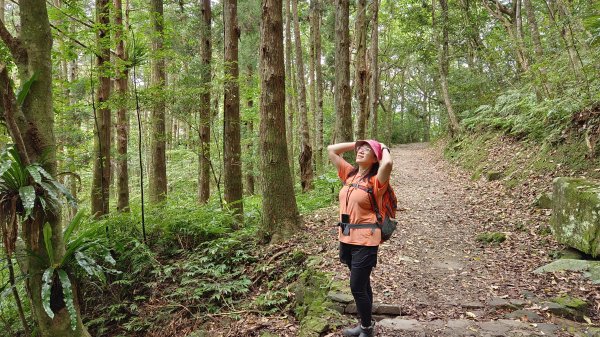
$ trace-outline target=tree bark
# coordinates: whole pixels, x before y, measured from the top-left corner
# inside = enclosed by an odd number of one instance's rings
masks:
[[[356,131],[356,139],[365,139],[369,111],[368,102],[368,76],[366,64],[366,37],[367,33],[366,14],[366,0],[357,0],[355,31],[355,44],[356,48],[355,69],[355,83],[354,81],[355,94],[358,104],[358,115]]]
[[[439,46],[439,50],[438,54],[440,82],[441,89],[444,102],[449,118],[449,128],[450,136],[453,137],[457,135],[459,131],[459,126],[458,121],[454,112],[449,93],[448,82],[449,63],[448,56],[449,43],[448,30],[448,9],[447,0],[439,0],[441,8],[441,27],[442,37],[438,44]],[[435,31],[435,4],[432,8],[432,15],[434,26],[434,33]]]
[[[312,160],[313,166],[316,161],[315,154],[316,145],[315,143],[316,135],[315,137],[316,123],[316,96],[315,73],[315,46],[314,42],[315,38],[315,0],[309,0],[309,43],[308,41],[309,49],[309,89],[309,109],[308,113],[309,119],[309,136],[311,141],[312,155]]]
[[[99,82],[97,90],[96,117],[96,136],[94,137],[95,149],[95,154],[93,178],[91,195],[92,209],[92,213],[96,218],[109,213],[109,200],[111,157],[111,127],[112,121],[110,108],[108,104],[111,89],[110,68],[111,68],[109,43],[110,5],[109,0],[96,0],[96,4],[97,22],[99,26],[97,33],[97,46],[98,50],[96,60]]]
[[[378,135],[378,115],[379,85],[378,52],[379,54],[378,29],[378,22],[379,0],[372,0],[372,18],[371,22],[372,26],[371,33],[371,43],[370,66],[369,73],[370,71],[369,100],[369,105],[370,115],[372,120],[371,125],[371,137],[369,138],[377,139]]]
[[[323,163],[323,84],[321,58],[321,34],[320,30],[321,20],[321,3],[319,0],[315,0],[314,25],[314,43],[315,47],[314,58],[315,58],[316,86],[315,92],[316,96],[316,108],[315,113],[316,125],[315,132],[316,156],[315,154],[316,162],[316,167],[318,172],[322,171]]]
[[[52,93],[52,37],[46,4],[44,0],[22,0],[18,2],[21,27],[19,39],[3,34],[2,40],[9,49],[18,68],[21,83],[28,81],[37,73],[37,80],[33,82],[24,101],[19,108],[14,97],[14,92],[8,77],[8,73],[4,70],[1,77],[2,105],[6,114],[8,105],[17,115],[18,121],[11,124],[17,128],[11,128],[11,137],[20,139],[20,156],[26,158],[25,163],[38,162],[52,175],[56,176],[56,140],[54,134],[54,117]],[[71,330],[69,315],[65,305],[52,307],[55,315],[52,320],[43,309],[41,294],[43,272],[50,266],[42,231],[44,223],[49,223],[51,230],[51,241],[56,259],[60,260],[65,253],[60,214],[45,212],[36,207],[34,211],[34,221],[29,220],[23,221],[21,234],[25,247],[25,251],[19,252],[17,261],[22,272],[28,276],[25,280],[25,287],[31,303],[31,309],[38,326],[37,330],[42,337],[89,336],[81,320],[77,298],[74,302],[77,316],[75,330]],[[62,292],[51,291],[51,297],[62,300]],[[6,28],[2,22],[0,28],[7,33]]]
[[[336,113],[336,120],[335,131],[336,135],[335,142],[342,142],[352,141],[353,137],[352,128],[351,103],[350,74],[350,66],[349,49],[350,45],[349,30],[349,0],[335,0],[335,79],[334,102],[334,109]]]
[[[211,113],[210,109],[211,105],[211,60],[212,56],[211,29],[211,5],[210,0],[202,0],[201,5],[201,18],[202,22],[200,30],[200,53],[202,65],[201,75],[202,91],[200,99],[199,126],[199,140],[200,144],[199,149],[198,199],[201,204],[207,203],[210,196],[210,137]]]
[[[302,188],[305,192],[312,189],[313,172],[312,161],[312,149],[309,136],[308,114],[306,102],[306,88],[304,74],[304,65],[302,51],[298,13],[298,0],[292,0],[292,7],[294,22],[294,33],[295,39],[294,43],[295,47],[296,55],[297,81],[299,90],[299,109],[301,140],[301,146],[299,160],[301,183]]]
[[[238,41],[240,33],[237,21],[237,0],[225,0],[224,5],[224,54],[225,70],[224,93],[224,136],[223,143],[224,149],[223,153],[224,161],[224,196],[226,203],[230,205],[241,222],[243,219],[243,208],[242,197],[243,192],[241,163],[240,124],[240,108],[239,87],[238,80],[239,76],[238,55]]]
[[[253,195],[255,192],[254,157],[255,159],[254,150],[254,142],[249,140],[246,144],[246,152],[250,154],[250,159],[247,164],[245,180],[246,182],[245,187],[247,195]],[[247,137],[254,140],[254,123],[251,117],[246,123],[247,133]],[[247,81],[249,86],[253,86],[253,66],[249,65],[247,67]],[[252,110],[254,106],[252,95],[249,95],[246,102],[246,105],[249,110]]]
[[[116,89],[118,96],[118,101],[119,107],[117,113],[117,123],[116,127],[117,137],[117,194],[118,198],[117,203],[117,211],[129,211],[129,188],[128,165],[128,150],[129,118],[127,109],[128,93],[128,82],[129,72],[126,64],[127,60],[127,56],[125,50],[124,34],[125,28],[123,24],[123,17],[122,0],[114,0],[115,20],[115,39],[117,43],[116,56],[117,70]]]
[[[285,56],[286,78],[286,90],[287,116],[286,134],[288,141],[288,152],[290,169],[293,175],[295,170],[294,157],[294,119],[295,111],[297,111],[296,96],[296,85],[294,79],[292,63],[293,63],[291,23],[292,21],[291,0],[286,0],[285,17],[286,22],[285,45]]]
[[[167,193],[166,160],[165,104],[164,90],[166,83],[165,58],[163,54],[164,36],[164,19],[163,0],[150,0],[150,10],[151,22],[153,30],[152,41],[152,49],[153,59],[151,73],[151,85],[155,91],[154,103],[152,109],[151,122],[152,126],[151,139],[151,160],[149,180],[149,199],[151,203],[159,203],[166,199]]]
[[[260,145],[263,201],[262,199],[262,232],[264,237],[270,237],[271,242],[276,243],[282,242],[301,227],[294,192],[293,184],[288,163],[285,127],[285,76],[283,47],[282,0],[262,0],[261,15],[262,19],[261,30],[260,59],[261,92],[260,105]]]

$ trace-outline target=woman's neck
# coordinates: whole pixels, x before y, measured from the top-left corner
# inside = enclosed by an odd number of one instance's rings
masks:
[[[359,165],[358,173],[356,173],[360,176],[363,176],[368,172],[370,167],[368,166],[361,166]]]

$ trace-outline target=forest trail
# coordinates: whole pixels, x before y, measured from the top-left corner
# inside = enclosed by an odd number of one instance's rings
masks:
[[[399,200],[399,229],[391,240],[380,246],[379,263],[371,276],[376,302],[401,306],[402,317],[384,319],[378,323],[379,336],[508,336],[535,335],[560,336],[559,326],[550,321],[551,316],[542,305],[544,299],[562,292],[552,275],[533,275],[532,270],[550,261],[549,251],[556,245],[536,232],[548,222],[548,212],[534,209],[526,198],[512,195],[498,182],[471,179],[467,173],[444,160],[438,150],[425,144],[410,144],[393,147],[394,168],[392,182]],[[348,270],[337,261],[337,242],[331,242],[326,249],[327,269],[335,272],[337,278],[344,281],[348,279]],[[504,232],[508,239],[500,245],[484,245],[476,240],[477,235],[486,231]],[[512,313],[512,320],[506,317]]]

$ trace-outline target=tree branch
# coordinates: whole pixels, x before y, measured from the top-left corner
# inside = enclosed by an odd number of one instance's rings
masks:
[[[13,90],[11,84],[5,64],[0,64],[0,103],[4,113],[4,118],[10,134],[16,145],[17,151],[23,164],[29,165],[30,163],[24,141],[16,120],[15,115],[20,119],[25,119],[20,110]]]
[[[6,27],[3,20],[0,20],[0,38],[9,49],[14,59],[17,64],[22,65],[26,64],[27,58],[27,53],[24,47],[21,42],[18,38],[13,37]]]

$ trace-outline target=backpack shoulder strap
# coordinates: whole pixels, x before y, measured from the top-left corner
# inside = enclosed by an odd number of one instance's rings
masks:
[[[347,185],[364,191],[368,193],[370,197],[370,202],[373,210],[374,210],[377,220],[378,223],[381,224],[383,219],[382,219],[376,199],[374,194],[373,187],[369,187],[361,185],[357,183],[352,183]],[[368,185],[373,185],[370,180]]]

